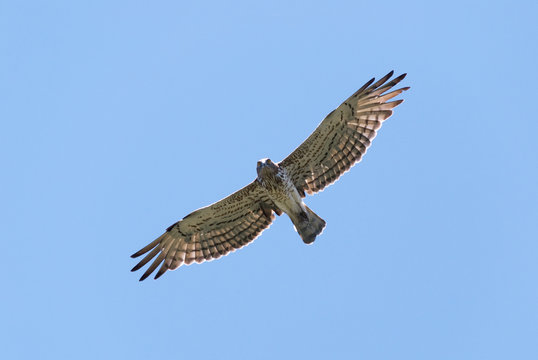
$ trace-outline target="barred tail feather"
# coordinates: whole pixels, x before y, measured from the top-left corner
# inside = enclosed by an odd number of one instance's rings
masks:
[[[309,244],[313,243],[317,236],[321,234],[326,224],[326,222],[309,208],[305,204],[306,213],[301,214],[295,217],[290,217],[297,231],[301,237],[304,243]]]

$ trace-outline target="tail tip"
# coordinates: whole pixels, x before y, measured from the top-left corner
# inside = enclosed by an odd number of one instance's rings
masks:
[[[318,235],[314,234],[307,237],[302,238],[303,242],[308,245],[312,245],[315,240],[317,236]]]

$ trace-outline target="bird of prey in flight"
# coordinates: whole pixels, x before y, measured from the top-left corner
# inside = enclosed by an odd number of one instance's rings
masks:
[[[174,270],[184,264],[198,263],[216,259],[247,245],[260,235],[263,230],[268,228],[277,215],[287,214],[303,241],[310,245],[325,227],[326,222],[303,203],[302,198],[320,191],[335,181],[361,159],[384,121],[392,115],[392,109],[403,102],[403,100],[388,101],[409,88],[391,89],[406,77],[406,73],[392,79],[393,71],[376,82],[372,78],[325,118],[308,138],[287,157],[278,163],[265,158],[257,162],[257,176],[255,180],[240,190],[213,204],[194,211],[166,229],[165,233],[134,254],[133,259],[148,253],[131,271],[137,271],[153,259],[153,262],[139,280],[144,280],[161,265],[154,279],[158,278],[168,270]]]

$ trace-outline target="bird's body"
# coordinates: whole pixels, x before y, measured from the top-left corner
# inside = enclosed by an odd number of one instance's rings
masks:
[[[275,164],[269,159],[263,159],[258,162],[257,170],[258,174],[256,181],[258,181],[267,193],[269,197],[279,209],[286,213],[298,213],[305,210],[304,205],[300,196],[287,173],[285,169],[280,168],[277,164]]]
[[[269,197],[278,208],[289,216],[296,229],[305,243],[309,244],[313,242],[318,234],[319,235],[325,226],[325,221],[311,211],[303,202],[291,178],[286,170],[274,163],[269,159],[263,159],[258,162],[257,168],[258,176],[256,180],[260,183],[267,193]]]
[[[387,92],[404,78],[405,74],[388,81],[393,76],[391,72],[376,82],[372,79],[327,116],[304,142],[286,158],[277,164],[266,158],[258,161],[256,179],[244,188],[213,204],[195,211],[166,229],[165,233],[131,256],[147,255],[131,270],[136,271],[153,260],[153,262],[139,280],[144,280],[160,265],[156,279],[169,270],[173,270],[184,264],[188,264],[216,259],[248,244],[273,222],[275,215],[287,214],[305,243],[312,243],[325,227],[325,221],[306,206],[302,199],[308,194],[313,194],[333,183],[363,157],[384,120],[392,115],[392,109],[404,100],[388,101],[409,88],[402,88]]]

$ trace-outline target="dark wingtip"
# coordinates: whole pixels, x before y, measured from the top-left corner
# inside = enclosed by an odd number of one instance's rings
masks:
[[[146,253],[149,250],[146,250],[147,246],[146,247],[136,252],[129,257],[134,258],[136,258]]]
[[[367,82],[359,89],[357,90],[353,96],[354,96],[360,93],[366,89],[375,81],[375,77],[373,77]]]
[[[395,84],[397,83],[404,79],[407,75],[407,73],[404,73],[400,75],[391,81],[394,82]]]
[[[141,263],[136,264],[130,271],[133,272],[137,271],[138,270],[142,267]]]
[[[159,270],[155,276],[154,278],[155,280],[159,278],[165,273],[167,272],[168,268],[168,267],[164,266],[167,264],[165,263]]]
[[[394,73],[394,72],[392,69],[391,71],[376,82],[371,86],[372,89],[376,89],[383,85],[384,84],[391,78]]]
[[[146,273],[148,272],[144,273],[140,278],[139,281],[144,281],[150,274],[151,273]]]

